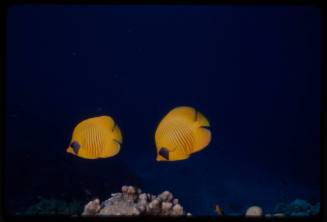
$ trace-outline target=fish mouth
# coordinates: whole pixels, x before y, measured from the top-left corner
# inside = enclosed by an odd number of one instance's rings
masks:
[[[70,147],[69,146],[66,150],[66,152],[71,154],[75,155],[74,150]]]
[[[167,161],[167,160],[158,154],[156,158],[156,161]]]

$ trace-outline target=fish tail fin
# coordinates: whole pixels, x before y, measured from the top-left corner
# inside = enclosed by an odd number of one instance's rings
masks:
[[[110,157],[114,156],[119,153],[121,147],[122,141],[122,136],[120,128],[119,129],[118,125],[115,125],[113,129],[113,135],[112,140],[108,145],[102,152],[101,157],[103,158]]]
[[[211,134],[210,130],[205,128],[200,127],[196,130],[195,135],[195,144],[193,152],[197,152],[203,149],[204,148],[210,143],[211,139]]]
[[[102,157],[100,158],[105,158],[114,156],[119,153],[121,145],[120,143],[115,140],[113,140],[112,143],[111,143],[104,149],[103,150],[100,156]]]
[[[123,140],[121,131],[119,127],[117,126],[119,125],[116,125],[113,131],[113,139],[117,141],[117,142],[121,144]]]
[[[210,125],[209,121],[208,120],[202,113],[198,112],[197,113],[197,121],[201,127],[202,126],[209,127]]]

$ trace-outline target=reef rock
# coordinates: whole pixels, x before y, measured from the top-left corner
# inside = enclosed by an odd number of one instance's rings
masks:
[[[157,196],[147,193],[143,193],[139,188],[131,186],[123,186],[120,193],[115,193],[111,194],[111,198],[105,200],[101,204],[99,199],[94,200],[85,205],[82,215],[89,216],[95,216],[99,215],[106,216],[128,216],[147,215],[170,216],[180,216],[184,215],[191,216],[191,214],[185,212],[183,208],[180,204],[178,199],[174,198],[173,194],[168,191],[163,192]]]
[[[301,199],[297,199],[289,203],[279,203],[275,208],[275,213],[281,213],[287,216],[293,216],[300,217],[307,216],[311,216],[319,214],[320,210],[320,202],[316,203],[315,205],[311,205],[311,204]]]
[[[263,211],[261,207],[257,206],[250,206],[252,207],[248,208],[245,214],[245,216],[250,217],[259,217],[263,215]]]

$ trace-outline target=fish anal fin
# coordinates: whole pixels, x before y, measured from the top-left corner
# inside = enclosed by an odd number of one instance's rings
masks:
[[[86,159],[97,159],[98,157],[93,156],[89,154],[89,152],[85,149],[80,149],[78,153],[78,157]]]
[[[210,130],[203,127],[199,127],[196,131],[195,136],[195,145],[192,153],[197,152],[203,149],[210,143],[211,139],[211,132]]]
[[[182,149],[177,148],[175,149],[174,150],[174,151],[169,152],[169,161],[174,161],[183,160],[189,158],[190,155],[185,153]]]

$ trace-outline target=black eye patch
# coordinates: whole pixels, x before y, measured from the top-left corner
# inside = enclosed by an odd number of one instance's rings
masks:
[[[161,148],[159,151],[159,155],[166,159],[167,160],[169,160],[169,150],[166,148]]]
[[[80,144],[78,142],[74,141],[73,141],[70,146],[71,147],[72,147],[75,154],[77,154],[80,148]]]

